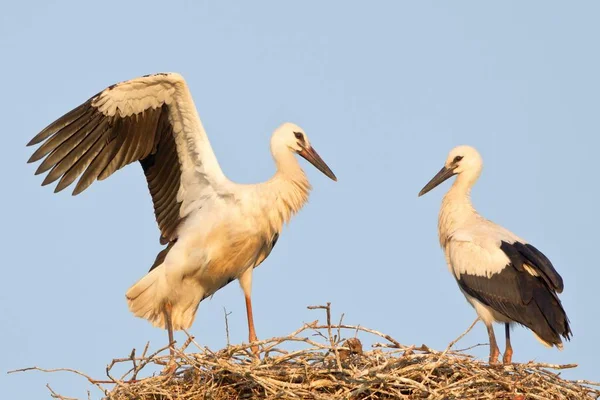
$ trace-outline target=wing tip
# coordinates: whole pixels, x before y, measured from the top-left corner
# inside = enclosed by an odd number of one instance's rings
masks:
[[[40,143],[46,139],[49,135],[49,129],[54,123],[54,122],[45,128],[33,137],[26,145],[26,147],[29,147]]]
[[[85,187],[80,187],[79,183],[74,189],[72,192],[72,196],[76,196],[78,195],[85,190]]]
[[[40,155],[39,152],[36,151],[31,155],[27,161],[28,164],[33,163],[39,161],[42,157],[43,159],[43,155]]]
[[[40,164],[34,173],[36,176],[46,172],[47,171],[54,166],[52,165],[47,164],[49,163],[44,162]]]
[[[67,187],[71,185],[71,183],[64,185],[66,184],[61,185],[60,181],[59,184],[55,187],[53,192],[55,193],[55,194],[60,192],[66,188]],[[77,187],[73,190],[72,195],[73,196],[75,196],[82,192],[84,189],[77,191]],[[45,182],[45,180],[42,184],[42,186],[44,186],[53,182],[54,181]]]
[[[39,143],[40,141],[41,143],[41,138],[40,140],[37,136],[33,138],[25,145],[25,147],[29,147]]]
[[[73,181],[73,179],[68,178],[67,175],[63,175],[62,177],[56,186],[54,190],[54,193],[58,193],[63,190],[67,187],[71,185]],[[48,183],[52,182],[53,181],[49,181]]]

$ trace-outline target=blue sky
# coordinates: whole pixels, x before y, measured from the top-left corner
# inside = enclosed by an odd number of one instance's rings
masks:
[[[77,368],[99,378],[112,358],[124,356],[149,341],[154,349],[166,344],[166,333],[129,314],[124,296],[126,289],[146,272],[160,248],[150,200],[140,166],[130,166],[73,199],[68,190],[55,196],[26,162],[32,151],[23,145],[43,127],[110,84],[152,72],[177,71],[186,77],[210,140],[225,173],[236,182],[259,182],[275,171],[268,149],[271,132],[283,121],[299,123],[340,180],[335,184],[303,161],[314,188],[310,202],[284,231],[270,258],[255,272],[253,300],[258,338],[285,334],[318,317],[305,306],[332,301],[335,313],[345,312],[345,321],[383,331],[405,344],[422,343],[442,350],[476,318],[449,273],[437,241],[437,214],[447,183],[420,199],[416,193],[440,168],[450,148],[467,143],[479,149],[486,165],[472,198],[480,213],[530,241],[551,259],[565,280],[563,303],[572,322],[574,337],[562,352],[543,348],[525,328],[513,331],[514,360],[581,364],[563,376],[600,380],[597,370],[598,305],[596,284],[600,278],[595,250],[598,239],[598,168],[600,85],[598,3],[545,1],[465,2],[352,2],[348,1],[258,2],[124,2],[109,0],[101,2],[27,1],[5,3],[0,18],[3,154],[0,159],[3,185],[3,276],[0,296],[1,388],[10,399],[47,397],[46,383],[66,395],[85,397],[86,381],[73,376],[32,373],[5,376],[7,370],[34,365]],[[223,307],[232,313],[229,319],[232,341],[239,342],[247,338],[243,296],[237,284],[231,284],[201,304],[192,332],[200,343],[219,349],[225,344]],[[483,325],[478,325],[461,343],[463,347],[488,341]],[[487,346],[471,352],[485,359]],[[496,329],[503,350],[502,330]]]

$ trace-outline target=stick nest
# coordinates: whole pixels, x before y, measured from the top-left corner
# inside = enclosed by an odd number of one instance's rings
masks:
[[[260,359],[252,355],[250,344],[229,345],[216,353],[197,344],[190,335],[182,346],[175,349],[176,357],[172,359],[166,353],[167,347],[147,356],[148,345],[141,356],[136,356],[135,349],[128,358],[116,359],[107,367],[107,379],[97,380],[81,372],[67,369],[47,370],[35,367],[18,371],[34,369],[47,372],[66,371],[80,375],[103,392],[105,398],[115,400],[213,399],[218,400],[241,399],[430,399],[448,400],[455,399],[509,399],[514,400],[537,399],[549,400],[556,399],[600,399],[600,383],[564,380],[556,370],[576,367],[576,364],[558,365],[536,363],[516,364],[509,366],[491,366],[467,354],[462,350],[452,350],[453,345],[472,329],[476,322],[442,352],[424,346],[404,346],[388,335],[363,327],[332,323],[329,305],[309,307],[326,309],[327,323],[322,325],[317,321],[305,324],[290,335],[258,342],[260,349]],[[368,336],[383,343],[373,343],[371,350],[363,350],[359,337]],[[70,399],[57,393],[49,386],[53,398]],[[185,351],[191,346],[196,346],[196,352]]]

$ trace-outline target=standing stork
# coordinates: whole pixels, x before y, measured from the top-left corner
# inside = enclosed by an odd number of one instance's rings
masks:
[[[480,175],[483,166],[481,156],[473,147],[459,145],[450,152],[444,166],[425,186],[420,192],[420,197],[451,177],[457,175],[453,185],[443,199],[439,218],[438,229],[440,244],[444,251],[450,271],[456,279],[460,289],[486,326],[490,342],[489,363],[494,364],[498,362],[499,351],[492,326],[493,322],[505,323],[506,346],[503,362],[510,365],[513,352],[510,341],[510,324],[516,322],[529,328],[540,342],[549,347],[555,346],[562,350],[561,336],[570,340],[571,332],[567,316],[557,295],[563,291],[563,281],[548,258],[533,246],[504,228],[480,216],[471,205],[470,190]]]
[[[232,281],[238,279],[245,296],[250,343],[257,340],[253,321],[251,290],[253,269],[262,263],[272,250],[285,223],[307,203],[311,185],[294,155],[298,153],[335,182],[336,177],[312,146],[303,130],[295,124],[285,123],[274,131],[270,144],[277,171],[269,181],[253,185],[235,183],[226,178],[219,165],[200,120],[188,87],[182,76],[175,73],[158,73],[112,85],[52,123],[33,138],[28,145],[40,144],[28,162],[44,159],[37,169],[36,175],[50,170],[41,185],[46,185],[59,179],[55,192],[61,191],[81,175],[72,195],[78,195],[95,181],[105,179],[124,166],[139,160],[145,174],[153,202],[156,219],[161,233],[160,244],[167,245],[157,256],[149,272],[129,289],[126,294],[129,308],[133,314],[167,330],[172,354],[173,330],[187,329],[192,325],[199,303]]]

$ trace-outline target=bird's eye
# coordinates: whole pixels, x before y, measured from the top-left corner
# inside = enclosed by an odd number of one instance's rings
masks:
[[[463,158],[463,156],[456,156],[453,161],[453,163],[456,163],[462,160]]]
[[[297,140],[298,138],[299,140],[303,138],[303,136],[301,132],[294,132],[294,134]]]

